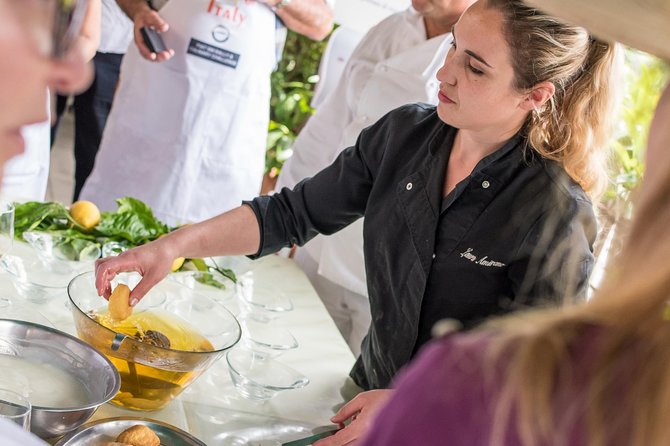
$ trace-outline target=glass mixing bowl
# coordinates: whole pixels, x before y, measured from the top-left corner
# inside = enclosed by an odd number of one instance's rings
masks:
[[[258,352],[242,348],[236,348],[229,351],[226,355],[230,376],[235,387],[243,397],[253,400],[266,400],[272,398],[282,391],[297,389],[304,387],[309,384],[309,379],[301,373],[276,360],[271,357]]]
[[[235,317],[222,305],[173,280],[164,280],[156,285],[136,306],[131,317],[120,325],[111,325],[114,329],[107,328],[111,322],[107,313],[107,301],[97,295],[94,273],[88,272],[75,277],[67,288],[78,336],[105,354],[114,364],[121,376],[121,390],[111,401],[126,408],[138,410],[156,410],[165,406],[217,360],[240,339],[241,329]],[[132,289],[141,278],[135,273],[117,275],[112,284],[113,289],[119,283],[125,283]],[[134,334],[128,332],[136,330]]]
[[[72,275],[58,271],[53,271],[50,265],[45,265],[40,259],[27,260],[25,261],[20,257],[12,255],[5,255],[0,258],[0,269],[8,273],[15,288],[18,294],[25,299],[31,302],[39,304],[44,303],[57,298],[64,298],[66,287]]]

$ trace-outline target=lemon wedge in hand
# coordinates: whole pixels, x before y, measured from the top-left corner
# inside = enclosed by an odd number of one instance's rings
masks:
[[[122,321],[128,318],[132,314],[133,308],[129,305],[130,289],[126,284],[118,284],[110,296],[108,303],[108,308],[110,316],[116,321]]]

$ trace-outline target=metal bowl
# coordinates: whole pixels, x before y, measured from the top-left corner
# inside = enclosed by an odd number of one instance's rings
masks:
[[[113,442],[120,433],[129,428],[139,425],[143,425],[153,430],[160,439],[161,446],[206,446],[206,444],[190,434],[176,427],[160,421],[136,417],[116,417],[94,421],[82,426],[59,440],[54,446],[81,446],[102,445],[108,442]]]
[[[24,321],[0,319],[0,354],[19,357],[30,361],[49,365],[65,372],[79,382],[86,396],[86,403],[70,407],[47,407],[33,404],[31,418],[31,432],[43,438],[49,438],[61,436],[77,428],[90,418],[100,405],[108,401],[118,392],[120,385],[119,374],[107,358],[89,345],[74,337],[55,329]],[[45,382],[50,382],[51,376],[44,376]],[[3,376],[0,374],[0,386],[3,386]]]

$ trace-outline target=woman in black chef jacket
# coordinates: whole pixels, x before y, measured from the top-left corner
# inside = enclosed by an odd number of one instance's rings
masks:
[[[257,258],[293,244],[302,245],[318,233],[331,234],[365,215],[364,250],[372,317],[371,326],[351,375],[362,389],[385,389],[396,372],[429,340],[432,324],[443,318],[457,319],[467,328],[490,316],[545,302],[558,304],[563,298],[584,295],[594,259],[592,248],[597,229],[591,200],[601,192],[606,180],[603,162],[611,114],[615,48],[592,38],[582,28],[560,25],[547,30],[541,21],[527,23],[525,28],[517,27],[493,1],[481,0],[469,8],[453,29],[454,43],[437,75],[439,105],[412,104],[396,109],[362,132],[354,146],[343,151],[333,164],[291,189],[245,202],[238,208],[198,224],[182,228],[157,241],[98,262],[96,271],[99,294],[110,295],[110,281],[119,271],[138,271],[144,277],[130,295],[134,303],[169,272],[173,258],[247,254]],[[534,39],[527,39],[527,30],[534,30]]]

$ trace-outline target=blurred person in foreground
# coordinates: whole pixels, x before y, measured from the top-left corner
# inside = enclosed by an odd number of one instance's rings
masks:
[[[300,132],[292,147],[293,155],[283,165],[275,189],[292,188],[300,181],[315,174],[332,163],[341,151],[354,144],[361,131],[393,109],[405,104],[416,102],[438,104],[436,75],[451,45],[451,28],[463,12],[475,0],[413,0],[411,8],[390,16],[369,30],[352,53],[338,83]],[[355,356],[360,355],[361,343],[369,328],[371,317],[366,282],[363,245],[363,218],[329,237],[318,236],[296,251],[294,258],[306,273],[344,338]]]
[[[45,121],[47,117],[47,111],[45,107],[45,89],[92,79],[91,68],[82,61],[73,61],[66,63],[53,57],[56,39],[53,35],[54,16],[58,2],[54,0],[0,0],[0,62],[2,66],[0,73],[0,151],[0,179],[7,161],[24,152],[25,143],[21,131],[22,126]],[[0,443],[4,446],[38,446],[47,444],[7,421],[0,418]]]
[[[364,445],[441,445],[606,446],[626,445],[662,446],[670,444],[670,311],[670,264],[667,259],[670,245],[670,83],[662,93],[650,128],[646,158],[647,171],[635,201],[634,221],[623,248],[612,264],[603,284],[589,302],[555,311],[534,311],[497,320],[472,333],[449,335],[428,345],[412,365],[400,374],[395,393],[378,415]],[[614,2],[606,0],[532,0],[531,4],[566,21],[584,26],[598,38],[616,40],[670,61],[670,1],[629,0]],[[507,9],[505,21],[518,21],[520,9],[525,15],[541,14],[518,5]]]
[[[45,199],[48,181],[50,164],[50,118],[51,112],[49,92],[45,88],[43,104],[48,118],[43,122],[23,127],[22,131],[25,142],[25,152],[6,163],[1,194],[9,199],[20,200],[32,200],[41,201]],[[75,2],[59,0],[67,8],[72,8],[72,18],[78,25],[78,34],[68,37],[71,41],[67,54],[60,55],[55,63],[61,66],[63,72],[71,71],[75,73],[50,86],[50,92],[64,94],[81,92],[91,83],[89,77],[77,74],[78,68],[70,70],[69,66],[76,67],[84,66],[94,55],[99,42],[100,30],[100,0],[90,0]],[[57,1],[48,0],[43,7],[47,9]]]
[[[489,317],[536,305],[558,305],[565,299],[585,294],[593,262],[592,245],[595,235],[595,219],[590,195],[597,197],[606,180],[601,160],[609,135],[616,47],[593,39],[581,28],[558,25],[543,33],[545,24],[532,21],[513,33],[525,44],[509,45],[500,12],[507,2],[490,9],[487,2],[470,5],[453,29],[454,43],[437,75],[439,105],[411,104],[394,110],[360,133],[355,145],[343,151],[332,164],[294,188],[254,199],[231,211],[201,223],[179,229],[158,240],[96,263],[96,284],[99,295],[110,296],[112,278],[121,271],[138,271],[143,278],[130,294],[133,304],[169,272],[173,258],[249,254],[255,258],[294,244],[302,245],[319,233],[332,234],[365,215],[364,248],[372,322],[350,376],[364,390],[381,389],[363,393],[334,416],[334,423],[356,418],[331,440],[344,444],[356,440],[364,432],[375,410],[392,391],[387,389],[393,377],[431,338],[431,329],[438,320],[452,317],[469,329]],[[527,40],[528,32],[535,32],[536,39]]]

